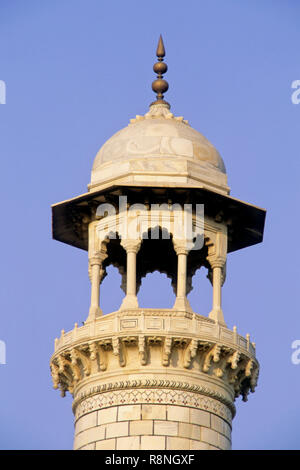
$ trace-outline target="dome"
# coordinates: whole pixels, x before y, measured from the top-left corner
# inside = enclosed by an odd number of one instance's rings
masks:
[[[163,186],[167,185],[207,187],[217,189],[223,193],[228,193],[226,171],[223,161],[215,147],[199,132],[194,129],[181,117],[175,117],[169,110],[169,106],[165,104],[153,104],[146,115],[131,119],[129,125],[112,136],[100,149],[95,158],[92,170],[90,190],[105,186],[110,182],[118,180],[118,184]]]

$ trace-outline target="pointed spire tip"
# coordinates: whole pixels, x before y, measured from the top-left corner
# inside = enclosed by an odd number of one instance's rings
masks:
[[[167,72],[168,68],[167,64],[163,62],[165,54],[165,49],[161,33],[158,42],[156,53],[158,60],[158,62],[154,64],[153,69],[157,75],[157,79],[152,83],[152,89],[156,94],[156,98],[157,98],[155,102],[151,103],[151,107],[153,105],[162,104],[167,105],[170,109],[170,105],[163,99],[164,97],[163,93],[164,93],[168,90],[169,86],[168,82],[163,79],[163,75]]]
[[[156,52],[156,54],[158,58],[162,58],[165,57],[165,49],[162,36],[160,33],[160,35]]]

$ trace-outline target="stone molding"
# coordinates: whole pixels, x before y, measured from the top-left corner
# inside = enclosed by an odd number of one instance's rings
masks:
[[[142,379],[143,380],[133,380],[114,382],[96,386],[89,389],[75,397],[72,408],[75,416],[75,420],[88,413],[101,409],[120,405],[141,404],[157,404],[176,405],[195,408],[213,413],[223,418],[231,425],[232,420],[235,415],[236,411],[235,405],[222,394],[211,390],[204,386],[175,381]]]
[[[98,318],[94,322],[87,323],[79,328],[75,327],[72,331],[66,333],[62,330],[61,338],[55,338],[55,352],[72,344],[76,344],[84,340],[89,341],[98,338],[105,338],[119,333],[125,335],[130,333],[136,335],[145,334],[149,335],[165,334],[182,334],[183,330],[187,336],[201,338],[214,341],[220,341],[229,346],[234,345],[255,357],[255,346],[250,340],[249,335],[245,338],[237,333],[236,327],[231,331],[227,327],[216,324],[213,320],[192,312],[178,311],[175,309],[147,309],[140,308],[136,309],[128,309],[111,313]]]

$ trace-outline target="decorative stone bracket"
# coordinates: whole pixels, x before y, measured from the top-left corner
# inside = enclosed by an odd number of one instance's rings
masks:
[[[66,347],[54,354],[51,360],[51,369],[54,388],[60,388],[63,396],[67,390],[72,394],[78,383],[93,374],[102,374],[110,369],[111,355],[118,357],[120,367],[129,367],[128,374],[131,368],[127,364],[127,347],[135,349],[139,367],[150,366],[149,373],[151,372],[151,348],[159,346],[161,353],[161,366],[175,368],[171,363],[171,357],[177,350],[182,351],[176,369],[192,369],[200,374],[206,374],[217,379],[224,381],[233,389],[235,397],[241,395],[246,402],[249,391],[254,392],[258,377],[259,366],[256,360],[252,355],[240,350],[237,346],[230,347],[220,342],[206,341],[181,335],[172,336],[163,334],[158,336],[148,335],[115,335],[105,338],[97,339],[74,346]]]

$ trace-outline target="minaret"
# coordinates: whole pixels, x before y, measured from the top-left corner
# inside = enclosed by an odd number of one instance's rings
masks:
[[[241,396],[245,402],[249,391],[255,391],[259,370],[254,344],[248,335],[240,337],[235,326],[232,331],[227,328],[222,309],[221,292],[226,272],[226,260],[229,253],[262,241],[265,216],[264,210],[236,199],[230,196],[224,163],[214,146],[182,117],[174,117],[163,95],[169,88],[163,77],[167,70],[163,41],[160,36],[157,52],[158,61],[153,68],[158,77],[151,86],[157,97],[146,114],[130,120],[129,125],[113,136],[101,147],[94,161],[88,192],[53,206],[53,238],[88,251],[91,301],[83,327],[76,324],[72,331],[64,332],[55,341],[55,351],[51,358],[51,371],[55,388],[60,388],[63,397],[67,391],[72,394],[75,419],[74,449],[137,449],[162,450],[231,449],[232,420],[236,412],[235,399]],[[142,278],[155,270],[167,273],[177,298],[172,309],[143,308],[139,306],[137,294]],[[105,315],[101,311],[101,282],[110,263],[118,267],[123,279],[124,298],[119,310]],[[194,313],[187,299],[193,275],[198,268],[206,269],[212,286],[212,309],[205,313],[200,306]]]

